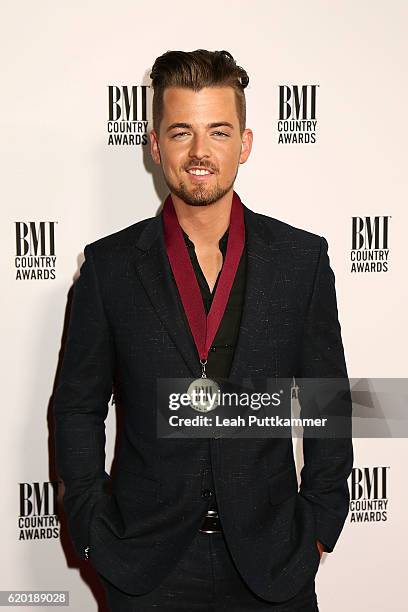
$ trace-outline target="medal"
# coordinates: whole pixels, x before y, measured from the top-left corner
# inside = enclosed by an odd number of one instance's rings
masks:
[[[192,381],[187,390],[187,393],[190,397],[190,405],[194,410],[205,413],[213,410],[219,406],[219,398],[220,388],[217,382],[214,380],[205,376]]]
[[[215,292],[208,315],[206,314],[201,293],[174,206],[170,193],[166,198],[163,208],[163,216],[164,236],[167,254],[187,319],[197,350],[202,370],[201,378],[195,379],[189,386],[187,392],[191,398],[191,407],[200,412],[208,412],[215,409],[219,404],[219,394],[220,388],[217,382],[206,375],[205,367],[209,351],[222,319],[228,300],[245,243],[245,230],[243,204],[234,190],[233,195],[230,218],[229,233],[225,258]]]

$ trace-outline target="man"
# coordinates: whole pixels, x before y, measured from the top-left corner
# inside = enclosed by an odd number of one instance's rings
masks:
[[[347,378],[334,286],[325,239],[248,209],[233,190],[239,164],[246,162],[252,149],[252,131],[245,127],[245,92],[249,77],[228,52],[167,52],[156,60],[151,74],[154,91],[151,151],[155,163],[160,164],[170,193],[160,214],[87,245],[80,277],[76,283],[64,359],[54,400],[57,466],[65,485],[64,504],[74,545],[81,558],[89,559],[101,577],[112,610],[242,610],[317,611],[314,580],[323,550],[331,553],[343,528],[348,506],[347,480],[353,460],[351,439],[305,438],[300,490],[298,490],[291,438],[168,438],[157,436],[156,384],[160,378],[225,378],[238,385],[244,377],[287,378]],[[104,425],[113,384],[124,418],[115,470],[111,478],[105,473]],[[341,407],[343,417],[351,415],[349,402]],[[112,485],[111,495],[103,487],[109,479]]]

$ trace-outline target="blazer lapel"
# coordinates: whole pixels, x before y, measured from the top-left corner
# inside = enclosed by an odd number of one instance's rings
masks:
[[[196,350],[188,329],[186,328],[178,300],[178,290],[173,278],[165,247],[161,212],[158,216],[154,217],[148,224],[138,240],[137,247],[143,252],[136,262],[136,270],[153,306],[177,348],[181,354],[193,377],[201,377],[201,369]]]
[[[261,216],[244,206],[246,232],[247,268],[246,288],[239,334],[230,371],[229,381],[239,384],[250,375],[262,377],[270,355],[267,344],[268,329],[272,324],[270,311],[276,278],[279,270],[278,249],[270,245],[267,238],[264,234],[264,222]]]
[[[246,286],[239,335],[233,358],[229,380],[238,383],[251,374],[263,375],[258,369],[265,359],[265,342],[266,328],[269,323],[268,310],[272,297],[274,282],[277,272],[277,258],[263,234],[262,227],[262,217],[244,205],[244,214],[246,230],[247,270]],[[177,287],[173,278],[165,247],[162,213],[151,219],[140,236],[136,246],[141,251],[135,263],[137,273],[155,310],[182,356],[193,377],[201,377],[201,368],[195,346],[189,330],[186,327],[179,303]]]

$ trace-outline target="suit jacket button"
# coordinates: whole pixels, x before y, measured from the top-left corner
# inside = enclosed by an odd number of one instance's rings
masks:
[[[209,498],[213,496],[213,492],[212,491],[208,489],[204,489],[203,491],[202,489],[201,496],[204,498]]]

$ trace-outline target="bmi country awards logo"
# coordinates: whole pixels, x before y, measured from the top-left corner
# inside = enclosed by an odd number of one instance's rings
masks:
[[[20,510],[18,519],[19,541],[59,538],[59,522],[57,514],[57,506],[58,482],[47,482],[19,483],[19,504]]]
[[[150,86],[145,85],[121,86],[108,85],[108,120],[107,124],[108,138],[108,145],[124,146],[133,145],[146,145],[148,141],[147,135],[148,125],[147,111],[148,107],[148,95],[150,91]]]
[[[350,522],[360,523],[388,521],[388,482],[389,466],[378,466],[374,467],[353,467],[350,480]]]
[[[389,224],[391,216],[367,216],[365,217],[352,217],[352,246],[350,254],[352,273],[367,272],[379,273],[388,271],[389,267]]]
[[[55,230],[57,221],[23,222],[25,221],[15,221],[16,253],[15,258],[16,280],[47,280],[56,278]]]
[[[316,129],[317,125],[316,112],[316,103],[317,89],[320,85],[279,85],[279,99],[278,144],[314,144],[316,141]]]

